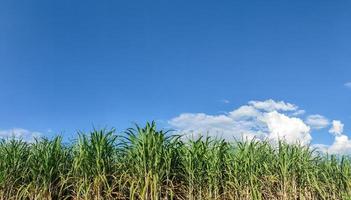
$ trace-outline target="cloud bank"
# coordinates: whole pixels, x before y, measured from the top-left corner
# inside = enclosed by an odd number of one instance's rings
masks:
[[[173,128],[187,135],[195,137],[201,134],[207,134],[211,136],[219,137],[230,140],[235,139],[254,139],[263,140],[267,139],[273,142],[283,140],[290,144],[297,143],[305,145],[311,144],[312,140],[311,131],[324,129],[330,127],[329,131],[334,137],[334,141],[332,145],[315,144],[313,146],[324,152],[345,154],[346,153],[351,153],[351,142],[343,132],[343,124],[337,120],[331,122],[325,117],[318,114],[310,115],[304,120],[298,116],[302,115],[306,112],[300,109],[297,105],[290,103],[270,99],[263,101],[250,101],[246,104],[239,107],[225,114],[212,115],[203,113],[184,113],[167,121]]]

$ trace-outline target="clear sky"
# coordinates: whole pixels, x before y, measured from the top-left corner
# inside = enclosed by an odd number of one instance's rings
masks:
[[[58,1],[39,0],[31,1],[0,0],[0,130],[19,128],[48,135],[56,133],[72,136],[77,129],[89,130],[93,125],[97,127],[112,126],[122,130],[137,122],[156,120],[164,126],[169,126],[168,122],[183,113],[204,113],[209,116],[224,116],[243,105],[254,105],[251,100],[262,101],[272,99],[276,102],[282,101],[293,104],[306,111],[304,115],[297,117],[305,122],[309,115],[321,115],[328,119],[329,126],[336,119],[345,124],[344,134],[351,133],[351,89],[346,84],[351,81],[351,2],[347,0],[333,1],[312,0],[276,1],[130,1],[79,1],[64,0]],[[315,143],[331,144],[333,140],[326,126],[325,130],[311,131]]]

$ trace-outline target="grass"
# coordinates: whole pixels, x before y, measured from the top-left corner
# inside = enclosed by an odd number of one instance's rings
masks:
[[[320,154],[309,147],[296,144],[292,145],[281,142],[273,145],[267,141],[227,141],[216,138],[202,137],[195,139],[187,139],[156,128],[155,123],[147,123],[145,127],[137,126],[128,130],[123,134],[117,134],[114,129],[93,130],[89,133],[79,133],[76,141],[70,144],[64,144],[61,137],[56,137],[50,140],[44,138],[38,139],[31,143],[11,138],[0,140],[0,199],[6,200],[17,199],[97,199],[143,199],[147,200],[168,199],[241,199],[246,200],[275,199],[279,200],[302,199],[351,199],[351,158],[344,156],[328,155]]]

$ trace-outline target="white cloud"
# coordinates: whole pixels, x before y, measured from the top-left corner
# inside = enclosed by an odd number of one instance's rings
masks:
[[[34,139],[34,138],[42,136],[40,132],[25,130],[27,129],[18,128],[14,128],[12,129],[4,130],[0,130],[0,138],[12,138],[12,137],[25,140],[26,141],[33,141]]]
[[[351,154],[351,141],[348,137],[348,136],[343,133],[343,129],[344,125],[341,121],[337,120],[333,120],[332,125],[332,126],[328,132],[334,135],[334,141],[331,145],[317,144],[312,147],[314,147],[318,150],[325,153],[334,154]]]
[[[337,120],[333,120],[332,122],[332,126],[330,130],[329,129],[329,133],[331,133],[337,136],[337,135],[341,135],[343,132],[343,130],[344,124],[340,122],[342,121]]]
[[[275,111],[264,114],[263,121],[267,124],[269,132],[268,137],[268,138],[276,141],[279,140],[284,140],[288,142],[289,143],[296,143],[300,142],[302,144],[308,144],[311,142],[312,138],[310,134],[310,127],[304,123],[301,119],[293,117],[289,117],[281,113],[276,112],[278,111]]]
[[[259,129],[259,124],[249,120],[236,120],[230,117],[230,114],[222,115],[209,115],[202,113],[184,113],[170,120],[169,123],[170,125],[183,133],[188,135],[190,134],[194,136],[203,135],[210,134],[208,135],[221,137],[227,139],[242,138],[242,137],[250,139],[254,136],[258,137],[260,134],[259,132],[254,130],[255,128]]]
[[[182,114],[170,120],[169,123],[172,127],[185,133],[193,132],[199,134],[208,134],[222,137],[227,139],[236,138],[245,138],[250,139],[254,137],[258,139],[263,139],[268,138],[272,140],[283,139],[290,143],[299,142],[306,144],[311,141],[310,128],[300,118],[290,117],[288,114],[280,112],[297,111],[298,107],[292,104],[283,102],[284,101],[277,102],[271,99],[266,101],[251,101],[246,105],[240,107],[227,114],[217,115],[210,115],[203,113],[190,113]]]
[[[351,88],[351,82],[348,82],[343,85],[346,87]]]
[[[315,115],[309,115],[306,120],[306,123],[313,129],[321,129],[325,128],[330,124],[329,120],[325,117],[321,115],[317,115],[319,114]]]
[[[288,103],[286,103],[283,101],[275,101],[271,99],[264,101],[250,101],[249,104],[257,109],[267,111],[295,111],[299,108],[296,105]]]
[[[239,120],[240,119],[245,119],[254,117],[258,117],[261,113],[261,112],[257,110],[257,109],[252,106],[244,105],[233,111],[229,113],[229,115],[231,118]]]
[[[344,135],[340,134],[342,135],[336,135],[335,138],[334,143],[328,148],[327,152],[331,154],[350,154],[351,152],[351,140],[349,140],[348,136]]]
[[[293,113],[292,114],[293,116],[297,116],[305,114],[307,112],[304,110],[298,110]]]
[[[232,121],[232,119],[231,119],[225,115],[207,115],[203,113],[199,113],[195,114],[191,113],[185,113],[171,120],[171,125],[178,126],[176,127],[182,129],[186,129],[190,126],[195,126],[194,128],[198,130],[198,129],[205,128],[216,128],[214,127],[221,128],[226,128],[231,125]]]
[[[344,124],[338,120],[329,121],[326,117],[317,114],[307,116],[306,121],[297,116],[306,113],[295,105],[290,103],[286,103],[282,101],[275,101],[270,99],[266,101],[251,101],[244,105],[228,113],[213,115],[202,113],[184,113],[168,121],[171,126],[177,130],[185,134],[196,136],[200,134],[214,136],[219,136],[226,139],[250,139],[255,138],[260,140],[265,139],[272,141],[276,141],[280,139],[284,140],[289,143],[299,143],[304,145],[312,143],[311,129],[316,130],[328,127],[331,124],[329,132],[335,137],[332,145],[318,144],[311,145],[320,151],[332,154],[351,154],[351,140],[344,132]]]

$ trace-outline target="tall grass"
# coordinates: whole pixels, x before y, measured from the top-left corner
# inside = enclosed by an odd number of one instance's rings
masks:
[[[94,130],[88,133],[80,132],[76,141],[69,144],[64,144],[61,137],[56,137],[52,139],[41,138],[29,143],[12,138],[0,140],[0,199],[53,199],[143,199],[147,200],[170,199],[187,199],[191,200],[204,199],[241,199],[245,200],[276,199],[282,200],[299,199],[351,199],[351,159],[345,156],[329,155],[320,154],[309,147],[297,144],[291,145],[281,142],[272,145],[269,141],[227,141],[220,139],[208,137],[200,137],[196,139],[188,139],[156,128],[156,123],[147,123],[145,127],[137,126],[128,130],[122,134],[117,134],[114,129]]]

